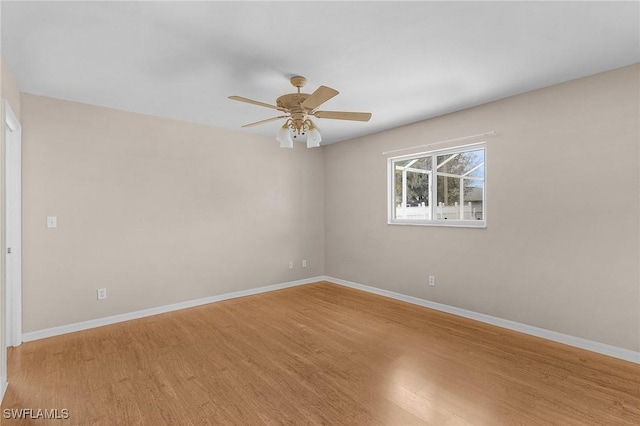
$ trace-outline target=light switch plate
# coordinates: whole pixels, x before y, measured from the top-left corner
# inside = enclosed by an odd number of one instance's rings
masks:
[[[48,216],[47,219],[47,228],[57,228],[57,217],[55,216]]]

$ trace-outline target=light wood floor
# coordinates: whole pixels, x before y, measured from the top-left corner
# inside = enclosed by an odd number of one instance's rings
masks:
[[[1,408],[69,409],[70,420],[2,421],[7,424],[149,424],[364,424],[368,425],[541,424],[640,424],[640,366],[465,319],[323,282],[184,310],[23,344],[9,351],[9,388]]]

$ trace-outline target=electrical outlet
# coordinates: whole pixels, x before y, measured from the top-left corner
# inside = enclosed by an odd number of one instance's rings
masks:
[[[307,262],[306,260],[302,260],[302,267],[305,268],[307,267]]]
[[[294,264],[293,261],[289,261],[288,267],[289,269],[293,269],[294,268]]]
[[[97,299],[99,300],[103,300],[107,298],[107,295],[106,288],[99,288],[101,289],[97,289]]]
[[[429,283],[428,281],[429,286],[435,286],[435,277],[432,275],[430,275],[429,278]]]

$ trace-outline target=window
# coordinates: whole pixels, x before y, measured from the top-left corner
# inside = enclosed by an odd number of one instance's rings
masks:
[[[486,227],[485,176],[485,144],[475,144],[462,147],[392,158],[389,159],[389,224],[435,225],[481,227]]]

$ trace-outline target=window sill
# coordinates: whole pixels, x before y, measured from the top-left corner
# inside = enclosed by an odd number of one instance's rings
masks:
[[[388,225],[416,226],[427,226],[468,228],[485,229],[487,228],[486,221],[454,221],[444,220],[430,221],[392,220],[387,222]]]

